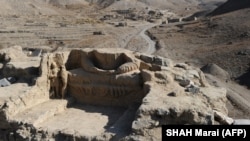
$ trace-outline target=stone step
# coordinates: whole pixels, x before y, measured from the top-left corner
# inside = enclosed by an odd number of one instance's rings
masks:
[[[64,111],[65,111],[66,107],[73,103],[75,101],[72,99],[65,99],[61,100],[57,99],[59,100],[50,100],[25,110],[15,115],[11,118],[11,121],[15,123],[23,123],[32,125],[36,127],[36,125],[46,120],[51,117],[55,116],[55,115]]]

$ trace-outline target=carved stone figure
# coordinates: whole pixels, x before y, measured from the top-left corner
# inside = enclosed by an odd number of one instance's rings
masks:
[[[49,57],[50,71],[49,75],[50,85],[51,97],[56,98],[62,98],[62,100],[65,96],[67,85],[68,77],[68,73],[64,65],[64,55],[61,53],[57,53],[54,55]]]
[[[64,99],[67,86],[68,77],[68,73],[65,67],[66,66],[61,66],[60,69],[59,73],[60,81],[60,85],[61,83],[60,88],[61,98]]]
[[[51,94],[52,94],[51,96],[55,98],[58,97],[59,97],[59,83],[58,74],[59,70],[56,63],[54,62],[52,62],[50,66],[50,75],[49,73],[50,86]]]

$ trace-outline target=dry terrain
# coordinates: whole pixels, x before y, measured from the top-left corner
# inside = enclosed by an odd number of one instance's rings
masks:
[[[249,39],[250,23],[249,8],[246,8],[218,15],[205,17],[200,17],[200,20],[188,22],[178,23],[174,23],[166,25],[161,25],[156,27],[149,30],[150,34],[159,41],[160,45],[160,49],[155,53],[157,54],[171,58],[177,61],[184,62],[194,65],[201,68],[207,64],[216,64],[229,73],[230,77],[226,80],[226,84],[223,84],[224,87],[228,87],[228,89],[233,89],[232,92],[227,92],[231,95],[230,93],[234,93],[237,95],[243,95],[243,98],[248,101],[242,103],[249,103],[249,93],[250,82],[249,84],[250,54]],[[217,83],[218,80],[211,79],[211,82]],[[245,111],[242,113],[246,113],[245,117],[249,116],[248,112]],[[237,86],[236,82],[244,86]],[[223,8],[225,8],[223,4]]]
[[[0,88],[0,141],[21,140],[92,140],[160,140],[160,126],[166,124],[232,124],[238,119],[249,119],[250,115],[250,45],[250,11],[247,1],[243,5],[236,5],[237,8],[230,8],[235,4],[231,0],[224,4],[225,0],[92,0],[1,0],[0,19],[0,78],[16,78],[8,86]],[[62,99],[64,90],[67,98]]]

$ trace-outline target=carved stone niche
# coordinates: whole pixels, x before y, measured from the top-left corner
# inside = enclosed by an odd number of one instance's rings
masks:
[[[140,61],[135,58],[131,52],[124,52],[120,50],[111,50],[110,48],[108,53],[107,50],[103,49],[93,50],[95,49],[85,49],[83,50],[73,50],[69,55],[66,67],[69,73],[68,80],[68,94],[75,98],[78,102],[86,104],[102,105],[111,106],[122,106],[126,107],[133,103],[140,103],[145,94],[143,90],[143,82],[140,70],[139,71],[140,65],[139,67]]]

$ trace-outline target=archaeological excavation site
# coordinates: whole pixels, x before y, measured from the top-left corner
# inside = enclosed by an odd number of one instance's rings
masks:
[[[249,0],[120,0],[0,0],[0,137],[0,141],[160,141],[164,139],[163,128],[172,125],[209,125],[226,125],[230,126],[250,124],[250,17]]]
[[[226,89],[215,87],[209,85],[201,71],[190,66],[184,63],[179,63],[175,64],[172,60],[158,56],[148,55],[123,49],[113,48],[108,48],[99,49],[87,48],[66,52],[48,53],[43,55],[40,60],[36,57],[22,57],[28,64],[34,66],[24,67],[19,58],[14,58],[8,62],[14,66],[4,65],[2,71],[5,76],[22,73],[17,80],[21,82],[12,84],[5,89],[1,89],[1,108],[0,123],[2,138],[21,140],[47,140],[51,139],[62,140],[126,140],[137,139],[144,140],[161,138],[159,133],[161,125],[174,124],[231,124],[232,120],[227,116],[228,112],[226,106]],[[17,46],[5,51],[1,57],[6,58],[10,55],[14,48],[21,48]],[[38,72],[31,76],[28,72],[35,69]],[[19,55],[26,56],[20,49]],[[30,79],[30,83],[25,84],[25,80]]]

